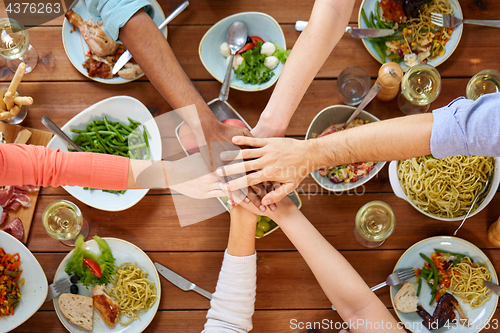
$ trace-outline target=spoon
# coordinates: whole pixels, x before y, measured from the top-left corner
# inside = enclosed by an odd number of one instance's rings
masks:
[[[479,197],[480,197],[485,193],[488,188],[489,183],[490,179],[488,178],[483,189],[481,191],[476,197],[473,202],[468,212],[462,221],[460,225],[456,230],[453,235],[456,236],[457,233],[463,225],[471,212],[475,204]]]
[[[235,21],[237,22],[232,23],[228,30],[227,36],[227,40],[228,46],[231,52],[228,63],[228,67],[226,71],[225,77],[220,91],[219,98],[220,101],[227,101],[229,93],[231,73],[234,57],[235,53],[241,49],[246,43],[248,35],[246,24],[240,21]]]
[[[355,119],[364,108],[366,106],[370,103],[377,94],[381,91],[382,87],[379,83],[375,83],[365,96],[361,102],[349,118],[339,129],[346,129],[349,124]]]
[[[42,119],[42,123],[56,135],[60,137],[63,141],[67,142],[73,148],[79,152],[83,152],[83,150],[79,147],[61,130],[49,117],[43,115]]]

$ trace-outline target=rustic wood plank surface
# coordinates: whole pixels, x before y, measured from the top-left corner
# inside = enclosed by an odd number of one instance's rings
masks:
[[[42,265],[48,280],[52,282],[57,266],[70,249],[47,236],[40,218],[45,207],[54,200],[65,199],[76,202],[91,225],[91,235],[121,238],[134,243],[148,254],[152,260],[160,262],[209,291],[214,291],[229,231],[229,215],[224,213],[197,224],[181,228],[174,206],[174,195],[168,190],[153,190],[135,206],[123,212],[103,212],[87,206],[72,197],[62,188],[43,188],[39,196],[27,245]],[[420,214],[407,203],[393,195],[386,165],[376,177],[355,192],[339,194],[324,192],[310,176],[297,188],[303,202],[302,210],[329,242],[339,249],[370,286],[385,280],[402,253],[413,244],[428,237],[452,234],[459,222],[443,223]],[[105,85],[87,79],[72,66],[65,53],[61,37],[62,15],[40,26],[29,28],[31,42],[40,54],[36,70],[24,77],[18,90],[24,95],[33,96],[35,103],[29,107],[28,116],[22,125],[42,130],[41,117],[48,114],[59,126],[93,104],[111,96],[126,95],[137,98],[156,116],[172,110],[145,77],[125,85]],[[257,241],[258,259],[257,297],[253,333],[307,332],[307,322],[324,332],[339,332],[342,321],[336,312],[331,310],[329,302],[302,258],[280,229],[271,235]],[[279,22],[285,34],[288,48],[292,48],[300,34],[294,30],[295,20],[308,20],[314,0],[271,1],[225,0],[191,0],[190,6],[169,25],[168,40],[180,63],[207,102],[218,97],[220,86],[203,67],[198,54],[198,45],[205,32],[216,22],[230,15],[245,11],[260,11],[270,14]],[[345,35],[320,70],[294,115],[286,132],[286,136],[303,139],[311,121],[317,113],[327,106],[341,104],[336,84],[337,75],[347,66],[355,65],[365,68],[374,81],[380,66],[365,49],[361,41]],[[469,77],[486,68],[500,69],[500,36],[497,29],[466,25],[460,43],[451,57],[438,68],[443,79],[442,93],[432,105],[432,110],[443,106],[464,93]],[[202,331],[209,302],[195,293],[181,291],[161,277],[162,294],[158,313],[145,332],[189,333]],[[370,200],[384,200],[394,209],[397,226],[393,235],[378,249],[365,249],[354,238],[354,217],[360,207]],[[496,267],[500,266],[500,250],[493,247],[487,240],[487,229],[500,215],[500,199],[497,194],[486,209],[470,219],[461,230],[459,236],[473,243],[483,250]],[[228,102],[254,127],[273,90],[271,88],[262,92],[250,93],[232,91]],[[50,302],[43,305],[37,313],[14,331],[19,332],[65,332]],[[466,19],[500,19],[500,2],[492,0],[459,0]],[[365,109],[380,119],[388,119],[402,116],[395,101],[383,102],[376,99]],[[179,148],[171,128],[164,128],[163,145],[165,155]],[[160,4],[166,16],[173,11],[183,0],[160,0]],[[375,292],[393,313],[388,287]],[[9,82],[13,75],[0,59],[0,81]],[[195,201],[185,201],[199,209],[220,203],[214,200]],[[361,0],[357,0],[349,25],[356,26]],[[500,314],[497,310],[493,319],[499,322]],[[2,2],[0,12],[6,16]],[[486,331],[499,332],[498,327]]]

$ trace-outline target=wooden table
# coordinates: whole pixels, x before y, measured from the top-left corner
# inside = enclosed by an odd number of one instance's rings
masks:
[[[386,166],[378,176],[365,185],[363,195],[323,193],[317,195],[318,187],[310,177],[299,187],[303,205],[302,210],[318,229],[351,263],[370,286],[385,280],[402,253],[414,243],[431,236],[452,234],[458,224],[441,222],[424,216],[392,193]],[[225,213],[198,224],[181,228],[176,216],[170,191],[153,190],[135,206],[123,212],[104,212],[79,204],[85,217],[91,222],[91,234],[125,239],[139,246],[155,261],[159,261],[210,292],[214,291],[228,237],[229,215]],[[156,117],[172,109],[145,78],[123,85],[106,85],[89,80],[73,67],[65,54],[61,40],[61,26],[64,18],[60,17],[42,26],[29,29],[31,41],[39,53],[39,61],[36,69],[25,77],[19,89],[25,95],[33,96],[35,103],[29,110],[24,126],[42,129],[41,116],[48,115],[60,126],[89,106],[108,97],[119,95],[133,96],[146,105]],[[254,332],[276,332],[305,331],[290,329],[290,321],[311,322],[325,319],[340,322],[339,316],[330,309],[331,305],[302,258],[280,230],[257,242],[259,259],[256,309],[254,317]],[[168,39],[182,66],[207,101],[217,97],[221,85],[204,69],[198,56],[198,45],[202,36],[214,23],[231,14],[247,11],[261,11],[270,14],[280,23],[285,34],[288,48],[292,48],[299,35],[294,28],[295,20],[308,19],[314,0],[265,1],[232,0],[195,0],[169,27]],[[362,66],[375,79],[380,65],[366,51],[360,40],[345,35],[330,56],[305,95],[286,132],[287,136],[303,138],[310,122],[319,111],[330,105],[341,104],[336,86],[336,78],[343,68],[353,65]],[[441,107],[463,94],[469,78],[481,70],[489,68],[500,69],[500,35],[498,29],[466,25],[459,46],[450,58],[438,68],[443,78],[443,89],[433,108]],[[193,292],[185,293],[162,278],[161,285],[162,295],[157,315],[146,331],[190,333],[202,331],[209,301]],[[395,210],[397,229],[382,247],[370,250],[359,246],[353,235],[355,213],[363,204],[374,199],[386,201]],[[40,195],[27,245],[41,264],[50,283],[53,279],[57,267],[69,249],[47,236],[41,222],[42,211],[48,203],[58,199],[77,201],[61,188],[44,188]],[[500,216],[499,195],[482,212],[469,220],[461,230],[460,236],[481,247],[496,266],[500,268],[500,251],[487,242],[487,229]],[[232,91],[229,101],[251,125],[255,125],[272,92],[272,88],[262,92],[252,93]],[[45,305],[15,332],[65,332],[51,302]],[[480,11],[476,0],[460,0],[464,16],[473,19],[500,19],[500,1],[483,0],[488,9]],[[381,119],[402,116],[395,100],[387,103],[375,100],[365,109]],[[180,4],[182,0],[160,1],[164,12],[168,14]],[[375,292],[392,312],[388,287]],[[351,25],[357,25],[357,14],[362,0],[358,0],[350,20]],[[500,310],[494,316],[500,320]]]

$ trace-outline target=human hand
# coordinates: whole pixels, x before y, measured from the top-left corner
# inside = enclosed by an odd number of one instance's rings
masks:
[[[284,137],[286,128],[282,129],[272,125],[265,121],[261,119],[260,118],[257,124],[251,131],[252,136],[256,138],[263,138],[280,137]]]
[[[278,202],[294,190],[307,175],[318,168],[314,163],[315,152],[310,145],[310,141],[298,140],[286,138],[276,138],[262,139],[243,137],[234,137],[233,143],[246,146],[257,147],[257,149],[247,149],[236,151],[225,152],[221,157],[225,160],[242,159],[246,160],[251,159],[251,160],[222,167],[218,169],[216,173],[220,175],[224,174],[228,175],[239,174],[243,169],[247,172],[252,171],[257,171],[228,182],[230,190],[235,190],[267,181],[272,181],[281,183],[262,198],[263,205],[267,205]]]

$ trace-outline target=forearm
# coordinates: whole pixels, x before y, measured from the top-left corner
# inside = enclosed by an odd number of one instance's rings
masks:
[[[308,25],[298,38],[289,56],[278,81],[275,89],[266,107],[261,116],[261,120],[281,129],[283,133],[301,100],[313,79],[329,55],[344,33],[354,4],[354,0],[316,0],[313,9]]]
[[[215,117],[208,107],[199,93],[179,64],[169,44],[154,22],[144,10],[138,10],[120,30],[119,38],[130,52],[157,90],[167,101],[173,109],[178,109],[190,105],[195,105],[200,118],[207,119],[214,119]],[[190,120],[186,119],[190,124]]]
[[[433,117],[431,113],[391,119],[360,126],[312,140],[308,140],[307,144],[312,152],[312,165],[316,168],[323,166],[327,166],[366,161],[383,161],[398,160],[431,154],[430,143],[433,121]]]
[[[233,207],[231,210],[231,223],[227,251],[230,255],[237,256],[247,256],[255,253],[255,232],[257,220],[257,215],[252,214],[240,207]]]
[[[396,321],[384,305],[369,288],[353,267],[349,263],[314,227],[299,210],[293,207],[278,217],[277,222],[286,235],[294,245],[305,260],[312,271],[321,287],[344,321],[357,323],[359,319],[372,323],[391,322],[394,329],[396,325]],[[373,332],[373,329],[359,326],[351,328],[351,332]],[[380,332],[389,331],[383,326]]]

